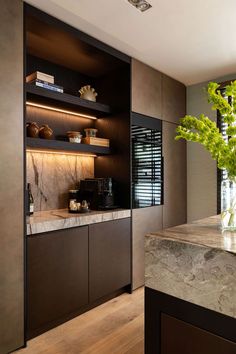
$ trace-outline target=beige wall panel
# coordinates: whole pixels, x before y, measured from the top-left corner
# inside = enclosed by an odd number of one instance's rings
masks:
[[[186,89],[185,85],[173,79],[168,76],[163,74],[162,77],[162,119],[166,121],[178,124],[180,118],[185,117],[186,107]]]
[[[187,196],[186,190],[187,186],[186,155],[186,144],[184,140],[178,141],[174,140],[176,133],[175,131],[177,126],[173,123],[163,122],[163,145],[164,167],[164,195],[163,218],[163,228],[169,227],[185,223],[186,221],[187,206],[186,201]]]
[[[187,145],[187,169],[188,181],[187,190],[188,222],[217,214],[217,171],[216,162],[211,157],[209,153],[200,145],[196,143],[190,142]],[[211,106],[208,102],[206,93],[204,89],[207,87],[207,82],[190,86],[187,89],[187,113],[191,115],[197,115],[203,113],[216,122],[216,112],[211,110]]]
[[[0,21],[1,25],[0,38],[0,108],[0,129],[1,133],[0,146],[0,258],[0,353],[5,354],[23,345],[24,339],[24,299],[23,292],[24,288],[23,259],[23,225],[24,221],[23,208],[23,2],[19,0],[10,1],[0,0]]]
[[[132,222],[133,244],[133,279],[132,284],[134,289],[144,285],[144,238],[147,233],[157,231],[162,229],[162,206],[155,206],[151,207],[136,209],[132,210]]]
[[[161,119],[162,115],[161,98],[161,73],[145,64],[134,59],[132,59],[132,111],[149,116]]]

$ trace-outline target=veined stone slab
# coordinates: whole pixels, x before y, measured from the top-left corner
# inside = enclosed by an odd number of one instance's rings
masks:
[[[182,225],[151,234],[147,235],[145,239],[145,285],[153,289],[221,313],[236,318],[236,233],[232,233],[228,232],[224,233],[220,230],[218,216],[189,224]]]
[[[131,216],[131,211],[127,209],[119,209],[107,211],[92,211],[87,213],[81,214],[70,214],[66,208],[61,210],[53,210],[49,211],[35,212],[34,215],[27,218],[27,235],[33,235],[35,234],[64,229],[81,226],[102,222],[126,218]]]

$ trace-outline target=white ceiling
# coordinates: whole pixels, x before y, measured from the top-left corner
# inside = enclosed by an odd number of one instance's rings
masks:
[[[235,24],[236,6],[236,0],[148,0],[153,7],[146,12],[142,13],[129,4],[127,0],[27,0],[27,2],[41,9],[83,31],[95,37],[131,56],[142,61],[155,68],[188,85],[216,78],[227,74],[236,73],[236,28]]]

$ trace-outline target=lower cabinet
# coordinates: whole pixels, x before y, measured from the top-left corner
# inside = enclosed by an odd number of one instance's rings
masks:
[[[145,286],[145,354],[236,354],[236,335],[235,318],[227,316],[217,312],[158,291]]]
[[[125,219],[95,224],[89,226],[89,300],[92,302],[125,286],[129,285],[131,282],[131,261],[130,220],[129,218]]]
[[[27,296],[28,308],[28,336],[31,337],[55,325],[57,321],[77,311],[82,306],[88,304],[88,227],[79,227],[74,229],[61,230],[53,232],[36,235],[28,238],[27,264],[28,282],[27,286],[28,292]]]
[[[87,226],[50,232],[28,237],[27,242],[27,337],[31,338],[85,311],[94,306],[95,301],[110,295],[118,290],[123,288],[131,283],[131,255],[130,218],[94,224]]]
[[[161,354],[206,354],[236,354],[236,344],[231,341],[225,339],[210,332],[197,327],[168,315],[161,313]]]

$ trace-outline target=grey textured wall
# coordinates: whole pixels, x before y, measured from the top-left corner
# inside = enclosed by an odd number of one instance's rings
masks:
[[[23,205],[23,178],[24,174],[23,169],[23,117],[23,2],[19,0],[10,1],[0,0],[0,21],[1,25],[0,36],[0,126],[1,135],[0,144],[0,263],[0,354],[8,353],[23,345],[24,296],[23,289],[24,280],[23,265],[23,228],[24,224]]]
[[[187,146],[187,213],[188,221],[191,221],[217,214],[217,173],[216,162],[212,160],[211,156],[203,147],[196,143],[188,143]],[[216,122],[216,112],[211,110],[211,106],[207,101],[207,96],[205,90],[207,86],[208,82],[205,82],[187,87],[187,114],[196,115],[203,113]],[[210,80],[212,81],[221,82],[236,79],[236,74],[230,75]]]

